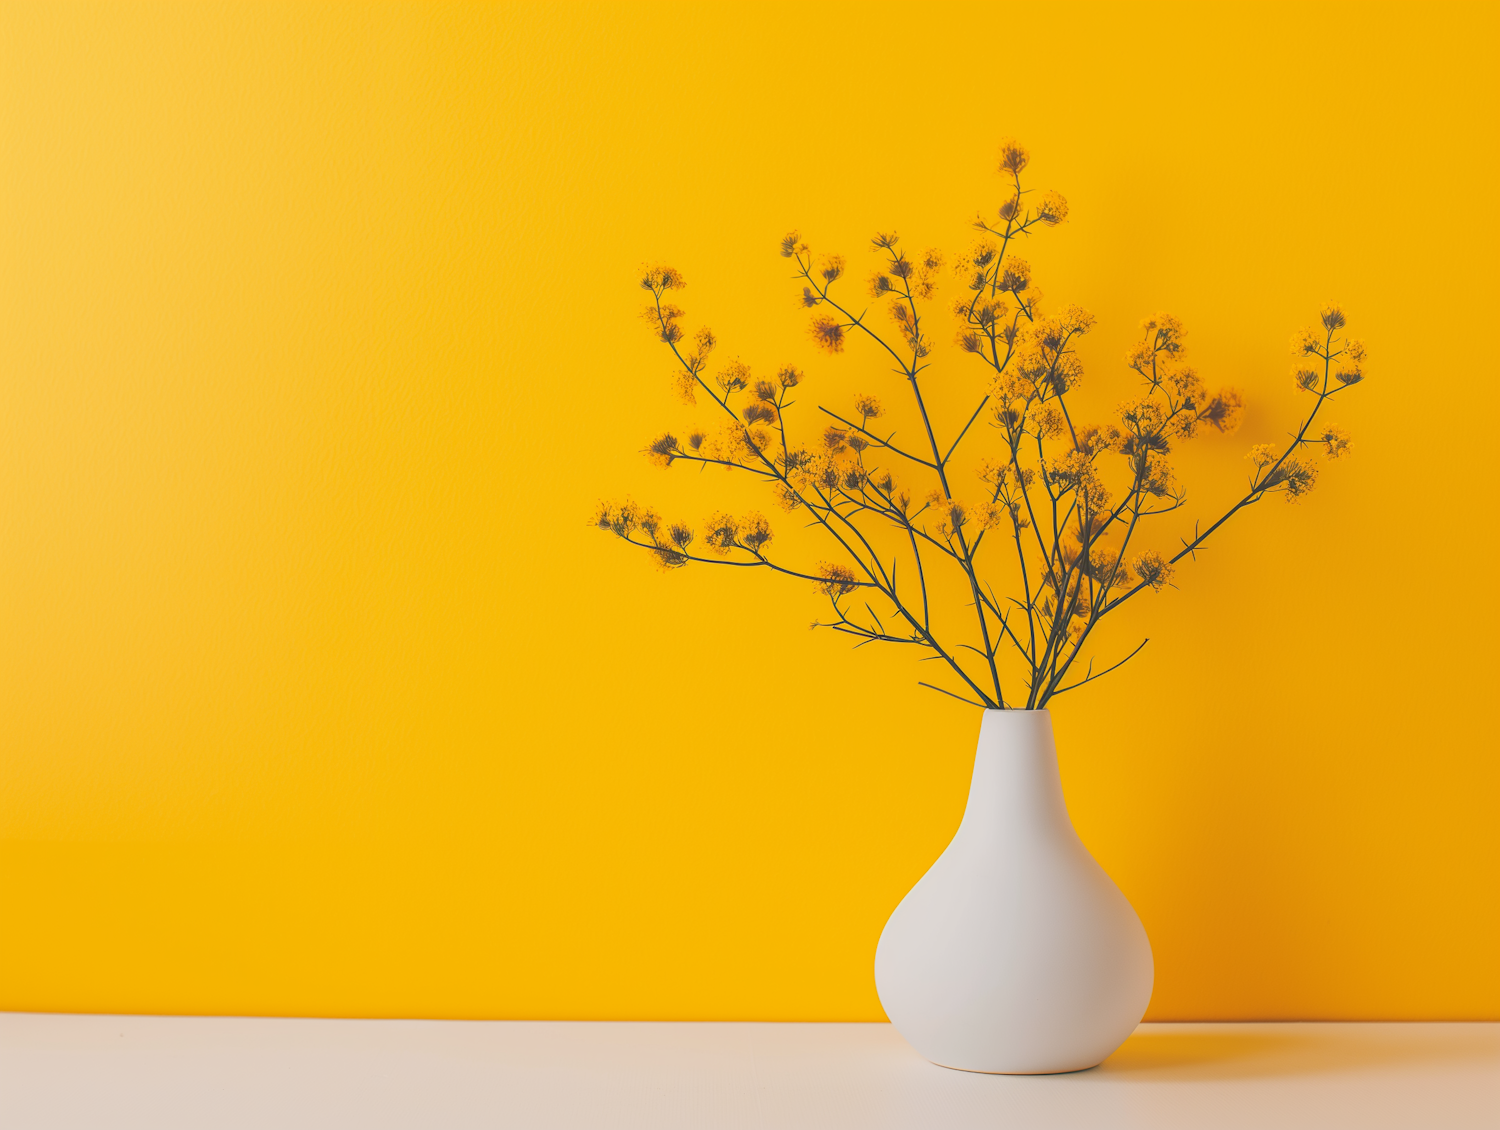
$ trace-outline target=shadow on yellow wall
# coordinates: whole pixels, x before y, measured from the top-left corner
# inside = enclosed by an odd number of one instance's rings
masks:
[[[1251,408],[1241,434],[1198,451],[1183,532],[1243,483],[1245,446],[1275,439],[1295,409],[1285,343],[1325,298],[1342,299],[1376,359],[1360,397],[1339,409],[1358,446],[1300,507],[1271,502],[1242,517],[1169,592],[1140,601],[1111,639],[1153,642],[1131,665],[1056,705],[1064,778],[1079,833],[1140,910],[1158,955],[1153,1019],[1499,1017],[1493,534],[1495,378],[1483,335],[1495,304],[1494,7],[1478,5],[735,6],[514,4],[490,7],[6,7],[0,14],[4,322],[0,414],[0,789],[0,1008],[426,1016],[878,1019],[869,965],[882,920],[957,824],[978,717],[918,688],[912,662],[805,630],[821,598],[759,575],[659,574],[586,525],[597,498],[628,492],[701,516],[723,496],[724,480],[655,472],[637,454],[656,429],[688,418],[638,317],[637,263],[662,257],[688,274],[695,311],[751,366],[799,363],[826,403],[893,379],[872,356],[815,354],[775,244],[789,227],[851,255],[892,225],[919,246],[962,244],[968,215],[998,203],[992,153],[1003,134],[1027,141],[1038,178],[1069,196],[1072,218],[1030,253],[1051,297],[1094,311],[1087,379],[1113,396],[1140,317],[1163,308],[1184,318],[1204,377],[1244,388]]]

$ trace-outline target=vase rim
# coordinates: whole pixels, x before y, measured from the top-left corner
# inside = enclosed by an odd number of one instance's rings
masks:
[[[995,708],[987,707],[983,709],[985,714],[1008,715],[1037,715],[1048,714],[1051,712],[1046,708],[1033,709],[1011,708]]]

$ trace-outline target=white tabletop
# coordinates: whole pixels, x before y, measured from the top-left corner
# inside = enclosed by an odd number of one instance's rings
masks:
[[[1356,1024],[1342,1023],[1146,1024],[1101,1068],[1068,1075],[1032,1077],[987,1076],[943,1069],[921,1060],[886,1024],[391,1021],[133,1017],[0,1014],[0,1125],[7,1130],[161,1130],[465,1128],[710,1130],[939,1128],[1279,1130],[1500,1129],[1500,1024]]]

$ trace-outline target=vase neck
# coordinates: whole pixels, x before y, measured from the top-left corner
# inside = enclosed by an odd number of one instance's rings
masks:
[[[1011,832],[1072,830],[1061,788],[1050,716],[1048,711],[986,710],[983,717],[968,800],[959,835],[981,834],[987,829],[1007,829]]]

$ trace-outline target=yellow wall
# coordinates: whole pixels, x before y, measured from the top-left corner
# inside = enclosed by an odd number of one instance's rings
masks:
[[[752,365],[804,364],[809,405],[882,390],[884,367],[868,352],[814,355],[775,243],[789,226],[855,257],[878,226],[957,249],[975,208],[997,204],[996,141],[1012,133],[1031,146],[1038,183],[1068,195],[1073,218],[1029,250],[1044,290],[1100,316],[1085,356],[1100,405],[1124,394],[1122,355],[1141,315],[1165,308],[1187,320],[1198,366],[1251,399],[1245,429],[1190,456],[1188,526],[1242,481],[1246,447],[1282,434],[1296,408],[1285,344],[1327,296],[1343,299],[1372,352],[1371,377],[1336,415],[1358,445],[1301,507],[1270,502],[1229,527],[1174,591],[1138,601],[1107,640],[1153,639],[1139,659],[1056,708],[1066,788],[1080,834],[1137,906],[1158,954],[1154,1018],[1500,1018],[1495,629],[1496,8],[1491,5],[953,5],[27,6],[0,7],[0,891],[0,1009],[430,1016],[877,1019],[870,960],[883,918],[956,826],[977,724],[975,712],[917,689],[912,661],[807,631],[818,597],[751,572],[661,574],[585,524],[596,498],[629,492],[691,517],[743,498],[721,477],[653,471],[637,452],[656,427],[688,419],[637,316],[636,264],[661,257],[689,276],[683,304]]]

